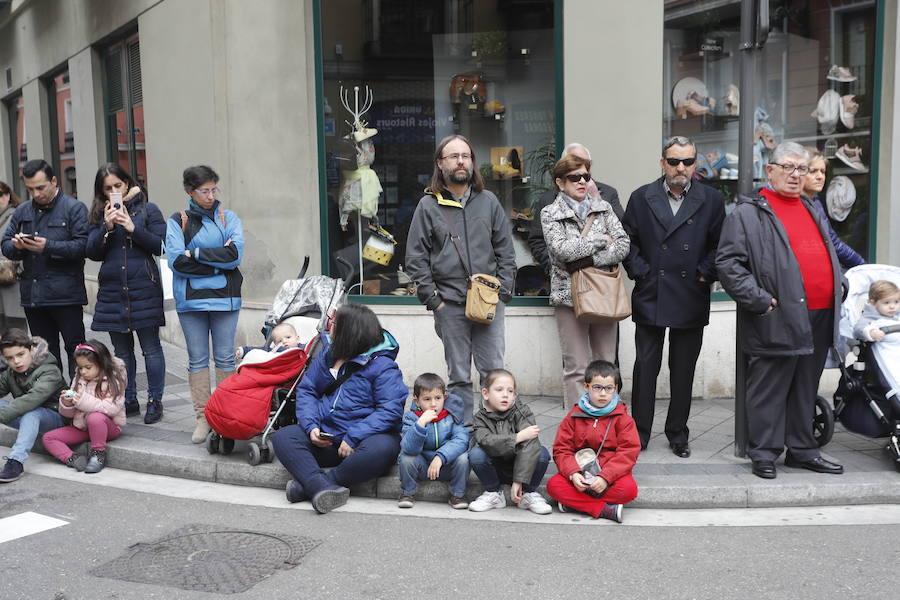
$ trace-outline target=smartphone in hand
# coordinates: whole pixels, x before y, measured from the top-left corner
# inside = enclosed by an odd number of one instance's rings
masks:
[[[122,205],[122,194],[117,192],[111,192],[109,199],[110,203],[114,209],[120,209]]]
[[[329,441],[334,439],[334,435],[333,434],[320,431],[318,435],[319,438],[325,440],[329,440]]]

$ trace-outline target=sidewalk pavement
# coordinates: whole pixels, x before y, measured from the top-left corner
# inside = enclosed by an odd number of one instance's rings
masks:
[[[647,450],[642,452],[633,473],[641,491],[632,506],[654,508],[717,508],[900,503],[900,476],[883,447],[886,440],[868,438],[847,432],[837,423],[833,439],[824,449],[825,456],[844,465],[846,473],[836,476],[789,468],[778,462],[778,478],[766,481],[751,475],[749,460],[734,457],[734,399],[694,399],[690,420],[692,456],[685,460],[672,455],[662,431],[669,402],[658,400],[653,437]],[[193,445],[190,440],[195,421],[187,378],[187,355],[185,349],[163,342],[167,366],[163,421],[153,425],[144,425],[141,417],[131,417],[122,436],[109,445],[109,465],[115,468],[204,481],[283,489],[289,475],[276,459],[273,464],[249,465],[247,442],[236,441],[232,455],[208,454],[205,444]],[[551,449],[558,424],[565,414],[559,397],[525,396],[519,400],[528,404],[536,416],[542,443]],[[391,474],[355,487],[352,494],[394,499],[400,494],[396,467]],[[445,502],[448,496],[445,483],[420,483],[417,499]],[[146,401],[146,380],[142,358],[138,358],[138,386],[142,412]],[[16,431],[0,426],[0,446],[11,446]],[[482,489],[472,473],[467,494],[474,499]],[[106,334],[90,331],[87,336],[97,338],[112,347]],[[552,461],[546,479],[557,472]],[[85,322],[88,332],[91,315],[85,315]],[[35,451],[44,452],[39,442]]]

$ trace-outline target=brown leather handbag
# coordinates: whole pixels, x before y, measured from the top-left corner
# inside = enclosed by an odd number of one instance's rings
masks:
[[[589,323],[600,323],[623,320],[631,315],[631,303],[627,292],[621,267],[617,265],[611,272],[595,267],[583,268],[570,275],[571,291],[575,315],[578,320]],[[589,217],[581,234],[583,238],[587,235],[596,217],[596,213]]]

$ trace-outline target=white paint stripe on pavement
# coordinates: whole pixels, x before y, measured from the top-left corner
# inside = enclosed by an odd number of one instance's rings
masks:
[[[900,505],[881,505],[763,508],[703,509],[658,509],[624,508],[624,525],[647,527],[752,527],[850,525],[887,525],[900,524]],[[284,491],[280,490],[197,481],[108,468],[95,475],[86,475],[65,467],[53,459],[33,454],[28,463],[27,472],[54,478],[178,498],[295,510],[313,511],[309,502],[286,504]],[[420,502],[411,509],[398,509],[395,500],[351,497],[349,503],[335,511],[389,516],[505,522],[592,526],[617,526],[612,522],[579,514],[554,512],[549,515],[536,515],[513,506],[481,513],[453,509],[444,503]]]
[[[0,518],[0,543],[6,542],[38,533],[69,524],[67,521],[61,520],[30,511],[4,518]]]

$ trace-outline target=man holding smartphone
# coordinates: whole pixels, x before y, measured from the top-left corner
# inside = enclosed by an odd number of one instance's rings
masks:
[[[22,178],[31,200],[17,207],[2,238],[2,254],[10,259],[22,261],[23,272],[20,283],[21,300],[31,333],[46,339],[50,351],[62,367],[59,340],[61,334],[68,354],[69,376],[73,376],[75,364],[72,353],[77,345],[85,339],[82,308],[87,302],[84,280],[84,260],[88,229],[87,208],[83,203],[62,193],[52,167],[42,159],[27,161],[22,170]]]

